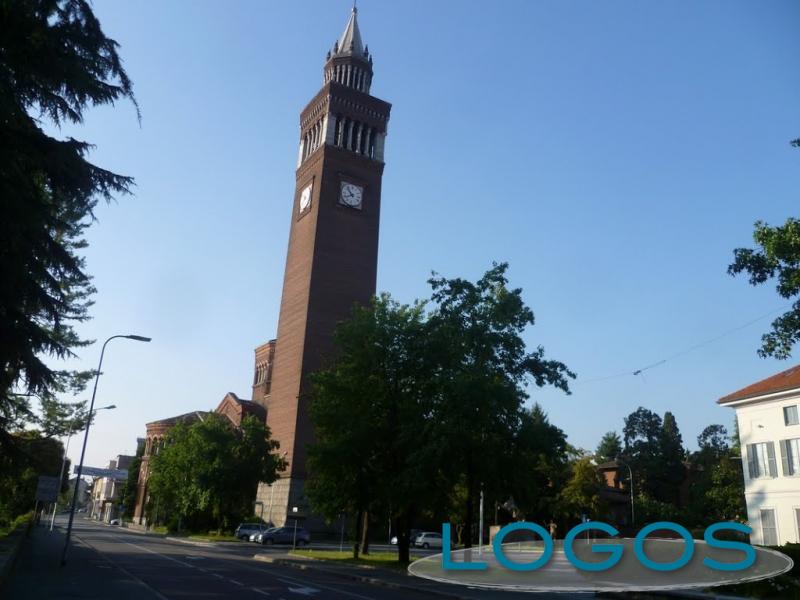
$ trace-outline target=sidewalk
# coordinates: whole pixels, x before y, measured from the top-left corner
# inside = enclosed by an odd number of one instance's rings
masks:
[[[125,571],[113,565],[92,549],[73,536],[65,566],[61,567],[60,562],[65,536],[58,527],[51,532],[47,526],[33,526],[29,536],[23,543],[20,553],[4,587],[0,588],[0,598],[19,600],[97,599],[104,600],[111,598],[118,600],[155,600],[163,597],[144,584],[134,579]]]

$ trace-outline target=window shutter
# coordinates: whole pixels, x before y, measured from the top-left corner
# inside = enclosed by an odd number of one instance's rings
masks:
[[[778,476],[774,444],[773,442],[767,442],[767,452],[769,464],[769,476],[774,478]]]
[[[754,444],[747,444],[747,455],[749,478],[752,479],[756,479],[758,476],[756,465],[756,453]]]
[[[790,454],[788,444],[788,440],[780,440],[779,443],[781,456],[782,466],[782,471],[784,476],[789,476],[793,475],[793,465],[790,465]]]

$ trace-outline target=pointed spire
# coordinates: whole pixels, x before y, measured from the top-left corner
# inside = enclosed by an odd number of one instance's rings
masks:
[[[354,3],[350,17],[343,33],[338,42],[339,52],[344,53],[348,52],[352,54],[363,55],[364,49],[357,21],[357,8]]]

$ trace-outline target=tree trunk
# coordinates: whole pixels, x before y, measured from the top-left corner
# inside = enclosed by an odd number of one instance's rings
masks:
[[[408,564],[410,561],[410,540],[409,519],[401,517],[396,517],[394,520],[394,528],[397,536],[398,560],[401,564]]]
[[[467,462],[466,484],[467,494],[465,509],[466,510],[464,527],[465,525],[464,548],[472,548],[473,520],[473,507],[474,479],[471,457],[468,457]]]
[[[363,521],[361,533],[362,537],[361,542],[362,555],[369,555],[369,542],[368,538],[369,530],[369,512],[364,510],[363,515]]]
[[[356,528],[353,545],[353,558],[358,560],[359,556],[359,545],[361,537],[361,530],[363,510],[359,510],[356,516],[355,522]]]

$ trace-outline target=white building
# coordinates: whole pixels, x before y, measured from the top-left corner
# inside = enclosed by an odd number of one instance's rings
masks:
[[[721,398],[718,403],[735,409],[741,443],[746,502],[749,523],[753,531],[751,543],[763,545],[782,545],[789,542],[800,543],[800,364]]]

